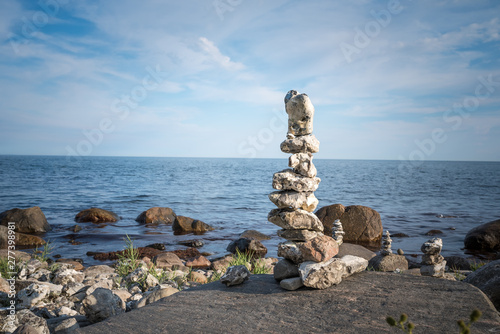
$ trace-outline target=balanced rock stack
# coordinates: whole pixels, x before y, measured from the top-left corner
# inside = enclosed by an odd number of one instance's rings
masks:
[[[443,244],[441,238],[433,238],[424,243],[421,247],[421,251],[425,254],[422,257],[422,266],[420,269],[421,275],[428,276],[439,277],[443,277],[445,270],[446,262],[443,257],[440,253],[442,249]]]
[[[323,225],[313,212],[319,203],[314,194],[321,180],[316,176],[317,172],[312,162],[313,154],[319,151],[319,142],[313,134],[313,126],[314,108],[308,96],[291,89],[285,97],[285,105],[288,116],[288,129],[287,138],[281,145],[282,152],[292,154],[289,159],[289,169],[275,173],[273,177],[273,188],[279,190],[270,194],[269,198],[278,208],[271,211],[268,216],[269,221],[282,228],[277,235],[289,241],[278,244],[278,256],[285,258],[275,266],[275,277],[285,289],[294,290],[304,285],[310,287],[323,289],[340,282],[346,265],[339,259],[332,259],[338,252],[338,243],[331,237],[323,234]]]
[[[392,243],[392,239],[390,238],[390,234],[388,230],[387,230],[385,234],[382,238],[382,247],[380,253],[381,254],[385,256],[392,254],[392,250],[391,247]]]

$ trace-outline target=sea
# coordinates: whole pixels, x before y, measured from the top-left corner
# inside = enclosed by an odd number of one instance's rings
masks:
[[[267,221],[267,213],[275,207],[268,199],[268,194],[274,190],[271,185],[273,173],[287,168],[288,159],[118,157],[11,156],[0,156],[0,212],[14,208],[40,206],[53,230],[40,236],[53,245],[52,255],[60,255],[65,258],[80,258],[87,265],[99,263],[86,252],[106,252],[124,249],[127,236],[139,247],[154,243],[164,243],[167,250],[183,249],[179,241],[201,239],[205,244],[199,249],[214,258],[224,255],[228,244],[246,230],[256,230],[272,237],[262,242],[268,249],[268,256],[277,257],[277,244],[283,240],[276,235],[278,227]],[[321,182],[315,194],[319,201],[318,209],[331,204],[364,205],[374,209],[380,213],[384,230],[389,230],[391,234],[404,233],[409,237],[393,238],[392,250],[400,248],[407,254],[419,254],[422,243],[431,238],[425,234],[431,230],[442,230],[443,256],[471,256],[463,247],[464,238],[468,231],[476,226],[500,218],[500,162],[413,161],[359,160],[330,160],[314,159]],[[171,207],[176,214],[198,219],[216,228],[202,235],[174,235],[170,225],[146,226],[135,221],[138,215],[150,207]],[[74,234],[72,230],[76,213],[92,206],[113,211],[122,218],[117,222],[105,224],[79,223],[83,230]]]

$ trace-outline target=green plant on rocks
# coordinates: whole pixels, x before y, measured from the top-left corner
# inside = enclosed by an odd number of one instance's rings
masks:
[[[403,313],[400,317],[399,321],[397,321],[393,318],[389,316],[385,319],[390,326],[399,328],[400,329],[405,333],[411,334],[414,328],[415,328],[414,324],[408,321],[408,317],[407,315]]]
[[[17,263],[13,266],[12,262],[9,263],[9,262],[8,258],[0,258],[0,273],[2,278],[8,279],[12,279],[20,271],[20,267]]]
[[[483,261],[477,262],[475,261],[470,263],[470,267],[472,271],[476,271],[482,267],[487,264],[487,263]]]
[[[44,245],[42,249],[39,249],[37,245],[33,253],[33,257],[41,262],[45,262],[49,259],[49,255],[53,252],[54,246],[50,241],[47,241]]]
[[[127,234],[125,240],[126,246],[122,254],[118,254],[118,260],[115,266],[115,270],[119,276],[125,277],[126,276],[135,270],[139,267],[139,254],[138,250],[134,247],[132,239]]]
[[[470,332],[470,326],[475,322],[477,322],[482,315],[481,311],[480,311],[476,309],[475,311],[474,309],[470,315],[470,320],[467,324],[462,320],[458,320],[457,323],[460,328],[460,334],[469,334]]]

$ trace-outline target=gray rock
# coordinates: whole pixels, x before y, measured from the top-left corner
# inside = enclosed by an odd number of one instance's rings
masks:
[[[314,107],[308,96],[305,94],[300,94],[294,90],[290,90],[285,97],[285,108],[288,115],[288,133],[295,135],[307,135],[313,133],[313,127]]]
[[[83,272],[86,278],[95,277],[99,275],[110,275],[115,273],[115,269],[111,267],[106,265],[94,265],[96,266],[92,266],[85,268]]]
[[[485,293],[499,311],[500,311],[500,260],[495,260],[483,266],[477,270],[468,275],[464,281],[475,286]]]
[[[391,254],[386,256],[378,255],[370,259],[368,266],[373,268],[374,270],[386,272],[392,272],[398,269],[402,271],[404,270],[408,270],[408,262],[404,256],[393,254]]]
[[[349,243],[343,243],[343,244],[339,246],[339,253],[334,257],[341,258],[346,255],[351,255],[361,257],[367,260],[369,260],[377,255],[375,253],[360,245],[353,244]]]
[[[288,242],[280,243],[278,245],[278,249],[277,256],[282,257],[291,261],[294,263],[299,263],[303,262],[303,259],[302,254],[296,242],[286,241]]]
[[[62,321],[56,326],[54,328],[54,333],[57,334],[68,334],[73,333],[80,327],[77,320],[73,317],[68,318]]]
[[[426,277],[366,271],[344,279],[341,284],[321,292],[311,289],[300,289],[296,291],[285,291],[279,286],[271,275],[254,275],[244,284],[230,289],[217,282],[199,286],[174,295],[140,309],[111,318],[106,321],[80,329],[78,333],[87,334],[116,333],[124,334],[147,333],[162,333],[166,330],[173,333],[220,333],[222,322],[226,333],[295,333],[304,329],[317,333],[340,333],[345,334],[399,332],[390,328],[384,320],[388,315],[398,316],[404,311],[422,333],[449,333],[457,330],[457,319],[467,320],[472,309],[480,309],[484,315],[472,327],[473,333],[494,333],[500,322],[500,316],[482,292],[468,284]],[[443,316],[443,309],[448,314],[453,316]]]
[[[317,153],[319,150],[319,142],[314,135],[305,135],[303,136],[299,136],[292,138],[288,138],[281,143],[280,148],[282,152],[295,154],[296,153]]]
[[[36,246],[41,246],[46,243],[43,239],[35,235],[20,233],[16,231],[14,235],[15,237],[15,242],[16,248],[20,246],[25,246],[28,248],[32,248]],[[4,249],[8,248],[9,244],[9,238],[8,240],[9,230],[7,226],[0,225],[0,248]]]
[[[345,271],[345,266],[344,262],[337,258],[333,258],[325,262],[318,263],[310,261],[304,262],[300,265],[299,270],[302,281],[305,286],[317,289],[325,289],[333,285],[337,285],[342,281],[342,277]]]
[[[304,285],[301,278],[299,277],[292,277],[294,278],[289,278],[281,280],[280,283],[280,287],[287,290],[292,291],[296,290],[304,286]]]
[[[54,284],[63,285],[67,284],[71,282],[80,283],[82,283],[85,276],[84,273],[76,271],[77,270],[71,269],[67,269],[63,270],[60,270],[55,273],[55,276],[52,281]]]
[[[249,270],[243,265],[238,265],[236,266],[232,266],[228,268],[226,272],[219,281],[227,286],[229,286],[238,285],[243,283],[247,280],[248,280],[251,274]]]
[[[27,324],[24,324],[20,326],[12,333],[15,334],[37,334],[39,333],[37,329],[36,328],[32,326]]]
[[[8,222],[15,222],[15,231],[22,233],[43,233],[52,230],[47,220],[40,207],[37,206],[26,209],[20,209],[16,208],[9,210],[0,213],[0,225],[8,226]]]
[[[278,262],[274,267],[274,271],[273,275],[276,280],[280,281],[284,279],[296,277],[299,277],[300,275],[298,268],[298,266],[292,262],[286,259],[282,259],[278,261]]]
[[[269,194],[269,198],[278,208],[283,209],[289,208],[294,209],[302,209],[306,211],[310,212],[314,211],[318,204],[318,200],[317,199],[312,192],[299,192],[288,190],[283,191],[279,191],[273,192]]]
[[[125,306],[121,299],[112,292],[111,290],[102,288],[98,288],[91,294],[84,299],[82,303],[85,311],[85,313],[90,322],[94,323],[99,322],[108,318],[116,315],[125,312]]]
[[[482,252],[489,252],[496,251],[500,250],[500,219],[480,225],[470,230],[465,237],[464,242],[465,248],[472,250],[476,250]]]
[[[424,243],[421,247],[421,251],[425,254],[430,255],[435,255],[440,253],[442,249],[443,244],[441,238],[433,238]]]
[[[315,231],[307,230],[300,230],[282,229],[277,232],[277,235],[282,238],[286,239],[290,241],[295,241],[304,242],[319,236],[323,236],[323,233]]]
[[[138,302],[136,306],[136,308],[140,308],[164,298],[168,297],[178,292],[179,292],[179,290],[172,287],[164,287],[166,288],[158,289],[156,290],[146,296],[142,297]]]
[[[26,324],[32,327],[36,330],[37,333],[42,334],[48,334],[50,333],[46,320],[42,318],[37,316],[32,312],[30,310],[24,309],[26,310],[21,310],[16,313],[16,317],[19,323],[22,324]]]
[[[300,209],[296,210],[288,209],[274,209],[269,212],[268,216],[268,220],[272,223],[284,229],[304,229],[316,231],[321,232],[323,231],[323,225],[316,215],[310,212]]]
[[[270,240],[271,238],[271,237],[260,232],[255,230],[246,230],[238,237],[241,238],[245,238],[259,240],[259,241],[266,240]]]
[[[234,254],[237,252],[249,254],[255,257],[264,257],[267,253],[267,249],[260,241],[252,239],[246,238],[240,238],[234,241],[233,241],[227,246],[226,250]]]
[[[42,284],[32,283],[32,284],[18,292],[17,295],[18,304],[17,305],[18,308],[29,308],[36,305],[49,295],[51,289],[46,285]]]
[[[447,261],[442,261],[441,263],[430,265],[424,265],[420,267],[420,272],[422,276],[443,277],[445,272],[446,262]]]
[[[341,258],[341,261],[343,261],[345,265],[345,272],[342,277],[346,277],[363,271],[367,268],[368,264],[368,260],[364,259],[364,258],[351,255],[346,255]]]
[[[62,290],[62,294],[69,297],[74,295],[86,289],[86,287],[83,283],[71,282],[63,286]]]
[[[293,168],[294,172],[301,175],[312,178],[317,175],[317,170],[313,163],[312,164],[313,156],[311,153],[298,153],[292,154],[289,158],[289,167]]]
[[[281,190],[293,190],[299,192],[312,192],[316,191],[318,187],[321,180],[317,177],[309,178],[296,173],[291,169],[285,169],[284,171],[278,172],[273,175],[273,180],[272,185],[274,189]]]

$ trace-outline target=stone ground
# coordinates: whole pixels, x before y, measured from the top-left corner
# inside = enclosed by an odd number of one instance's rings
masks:
[[[380,272],[363,272],[347,278],[339,285],[325,290],[300,289],[296,291],[283,291],[271,275],[254,275],[242,285],[229,287],[217,282],[186,290],[137,310],[111,318],[103,322],[79,329],[77,333],[221,333],[294,333],[298,332],[321,333],[401,333],[387,324],[385,318],[389,315],[397,318],[402,313],[407,313],[410,320],[417,326],[413,333],[458,333],[457,319],[466,320],[473,309],[480,309],[484,315],[472,328],[472,333],[500,333],[500,316],[486,296],[478,289],[466,283],[433,278]]]

